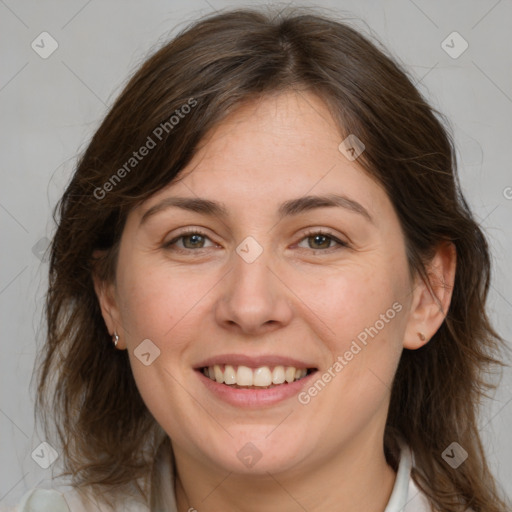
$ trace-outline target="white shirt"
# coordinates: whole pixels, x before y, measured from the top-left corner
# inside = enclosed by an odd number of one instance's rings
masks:
[[[74,489],[66,492],[62,492],[52,489],[34,488],[25,493],[18,505],[14,508],[13,512],[110,512],[114,510],[99,502],[94,503],[90,500],[82,498],[81,494]],[[409,447],[403,445],[401,451],[399,465],[392,493],[384,512],[430,512],[427,499],[414,483],[411,477],[411,470],[413,463],[413,457]],[[154,512],[177,512],[176,502],[173,488],[168,483],[174,481],[171,459],[165,457],[160,459],[158,477],[164,490],[164,495],[160,497],[159,505]],[[118,507],[125,512],[150,512],[148,506],[135,499],[130,499]]]

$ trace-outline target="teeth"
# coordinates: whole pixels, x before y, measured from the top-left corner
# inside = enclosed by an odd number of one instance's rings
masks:
[[[285,382],[290,383],[300,379],[307,375],[307,368],[299,369],[292,367],[277,366],[272,369],[267,366],[254,369],[241,365],[237,367],[230,365],[225,365],[223,370],[219,364],[203,369],[203,373],[211,379],[219,383],[224,383],[228,385],[248,386],[265,387],[282,384]]]
[[[289,383],[293,382],[295,378],[296,369],[293,367],[287,367],[285,371],[285,380]]]
[[[272,385],[272,373],[268,367],[261,367],[254,370],[253,375],[253,385],[263,387]],[[239,370],[240,372],[240,367]]]
[[[219,383],[223,383],[224,381],[224,376],[223,372],[218,365],[215,365],[214,368],[214,374],[215,380]],[[208,370],[211,379],[211,366]]]
[[[243,366],[239,366],[236,375],[234,382],[225,382],[228,384],[235,384],[243,386],[252,386],[254,379],[252,370],[250,368]],[[228,366],[225,367],[228,368]]]
[[[281,384],[285,382],[285,370],[283,366],[276,366],[273,371],[272,374],[272,382],[275,384]]]
[[[237,382],[237,375],[232,365],[227,365],[225,366],[224,375],[224,383],[227,384],[236,384]]]

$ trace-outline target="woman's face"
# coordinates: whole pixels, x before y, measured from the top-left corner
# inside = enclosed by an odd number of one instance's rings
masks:
[[[182,180],[169,185],[129,214],[121,240],[115,286],[101,299],[107,324],[120,334],[120,347],[127,348],[135,380],[148,409],[174,442],[175,449],[204,464],[234,472],[270,472],[316,465],[332,456],[367,444],[381,445],[392,381],[402,351],[413,298],[403,236],[396,214],[384,190],[338,149],[341,139],[325,105],[313,94],[288,92],[240,107],[208,135],[195,157],[181,174]],[[250,388],[240,388],[233,383],[256,383]],[[303,376],[309,374],[294,383],[286,381]]]

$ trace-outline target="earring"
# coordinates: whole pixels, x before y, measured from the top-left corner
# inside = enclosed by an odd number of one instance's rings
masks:
[[[425,341],[426,339],[425,335],[421,332],[419,332],[417,333],[421,341]]]
[[[116,348],[119,340],[119,337],[116,331],[115,330],[113,337],[112,335],[112,340],[114,344],[114,345]]]

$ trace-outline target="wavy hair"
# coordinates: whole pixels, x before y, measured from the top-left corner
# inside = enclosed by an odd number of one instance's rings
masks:
[[[357,163],[383,186],[395,208],[404,234],[410,272],[429,283],[426,267],[439,241],[452,241],[457,251],[457,266],[451,303],[443,324],[428,343],[418,350],[404,350],[394,380],[384,438],[384,449],[388,462],[396,468],[399,436],[411,446],[417,463],[411,475],[436,510],[458,512],[470,507],[476,512],[503,512],[507,506],[488,467],[477,424],[479,403],[494,386],[490,378],[505,346],[485,312],[491,272],[489,246],[462,193],[457,174],[454,144],[444,117],[428,104],[402,66],[382,47],[346,22],[305,8],[280,11],[242,8],[209,15],[191,24],[147,58],[125,86],[80,157],[70,181],[53,213],[57,228],[51,244],[48,288],[45,306],[47,336],[39,358],[36,408],[50,438],[49,424],[56,425],[55,438],[64,459],[64,475],[71,475],[74,488],[97,487],[104,491],[125,488],[151,474],[155,455],[166,435],[146,407],[136,387],[126,351],[115,350],[102,317],[92,278],[94,271],[105,283],[114,279],[119,243],[128,212],[178,177],[180,171],[191,160],[206,133],[242,103],[286,90],[313,92],[326,103],[344,137],[354,133],[367,146]],[[468,459],[455,470],[442,459],[442,452],[455,440],[468,452]],[[135,151],[149,143],[149,136],[156,145],[143,158],[132,161]],[[148,488],[137,482],[136,487],[148,499]],[[104,257],[93,259],[95,249],[106,250]]]

